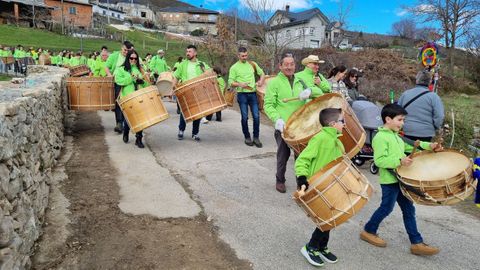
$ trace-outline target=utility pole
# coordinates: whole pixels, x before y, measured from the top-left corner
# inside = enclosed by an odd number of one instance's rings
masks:
[[[234,23],[235,27],[234,28],[235,40],[235,44],[237,44],[237,10],[235,10],[235,18]]]
[[[64,29],[64,2],[65,1],[61,0],[61,23],[62,35],[64,35],[65,34]]]
[[[107,0],[107,21],[109,25],[110,23],[110,11],[109,6],[110,8],[110,4],[109,0]]]
[[[34,29],[35,27],[35,0],[32,0],[32,8],[33,18],[32,17],[33,24]]]

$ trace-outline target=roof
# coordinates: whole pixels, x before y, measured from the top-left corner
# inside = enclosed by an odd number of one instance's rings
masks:
[[[18,3],[27,5],[31,6],[32,5],[39,7],[47,8],[52,9],[54,8],[47,5],[42,1],[26,0],[0,0],[0,2],[14,3]]]
[[[168,7],[157,10],[160,12],[179,13],[186,13],[205,14],[219,14],[219,12],[207,9],[195,7],[193,6],[177,6],[173,7]]]
[[[122,11],[108,6],[107,5],[103,5],[99,3],[97,4],[93,4],[100,7],[106,9],[119,13],[121,13],[125,14],[126,13]]]
[[[63,2],[76,4],[80,5],[84,5],[91,6],[93,5],[88,3],[89,2],[85,2],[70,0],[63,0]],[[52,1],[56,1],[61,2],[61,0],[49,0]]]
[[[328,25],[330,24],[330,20],[317,8],[313,8],[313,9],[306,10],[301,12],[290,12],[292,11],[287,12],[286,10],[277,10],[273,16],[269,19],[268,23],[270,23],[270,20],[276,16],[278,14],[279,14],[289,19],[290,22],[278,25],[273,26],[272,29],[275,29],[288,27],[301,24],[307,23],[313,18],[316,16],[320,16],[327,24]]]

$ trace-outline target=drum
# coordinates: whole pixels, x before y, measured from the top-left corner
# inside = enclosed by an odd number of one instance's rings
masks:
[[[455,204],[466,199],[474,192],[476,183],[472,175],[472,162],[468,157],[457,151],[449,149],[441,152],[424,151],[414,154],[413,159],[413,163],[409,166],[400,166],[396,171],[402,192],[405,196],[413,202],[424,205],[450,205]]]
[[[7,65],[14,64],[15,60],[13,56],[9,56],[5,57],[1,57],[1,61],[5,64]]]
[[[69,67],[70,72],[70,76],[73,77],[78,77],[89,74],[90,72],[90,70],[88,66],[86,65],[77,65],[79,66]]]
[[[345,157],[341,157],[327,165],[321,170],[308,179],[309,187],[303,195],[295,192],[293,198],[297,204],[301,207],[321,231],[327,231],[333,229],[346,221],[361,210],[368,201],[372,194],[373,189],[367,178],[353,165],[351,160]]]
[[[228,88],[225,90],[224,97],[228,107],[229,106],[232,107],[234,102],[235,98],[237,92],[233,89]]]
[[[135,133],[156,124],[169,118],[168,112],[161,99],[161,95],[155,85],[138,90],[122,98],[117,101],[133,133]]]
[[[158,90],[162,96],[167,96],[171,95],[173,87],[173,72],[164,72],[158,75],[160,76],[157,79],[156,86],[158,89]]]
[[[115,100],[113,86],[113,77],[70,77],[66,79],[70,110],[85,111],[108,110],[115,108]]]
[[[267,75],[266,74],[265,79],[263,86],[259,87],[258,87],[256,92],[257,94],[258,104],[259,110],[263,112],[264,110],[264,99],[268,83],[274,78],[277,77],[274,75]]]
[[[39,57],[39,65],[51,65],[51,60],[50,56],[42,53]]]
[[[343,135],[339,138],[343,144],[348,157],[352,158],[360,151],[364,144],[366,139],[366,134],[364,130],[350,106],[340,94],[333,93],[329,93],[316,98],[299,109],[291,115],[286,124],[282,137],[287,144],[291,147],[298,156],[307,145],[309,140],[319,132],[320,132],[322,127],[319,121],[319,115],[320,111],[326,108],[341,108],[344,114],[345,122],[345,126],[343,131]]]
[[[216,74],[209,70],[203,74],[182,84],[177,86],[174,93],[185,120],[187,122],[193,121],[222,110],[226,108],[227,104],[219,88]]]

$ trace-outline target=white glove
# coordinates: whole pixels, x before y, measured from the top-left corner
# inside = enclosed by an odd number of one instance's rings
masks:
[[[283,132],[285,125],[285,124],[284,120],[280,118],[280,119],[277,120],[275,124],[275,129],[281,132]]]
[[[306,100],[310,97],[311,93],[311,89],[309,88],[306,89],[301,92],[300,92],[299,96],[299,100],[303,100],[302,101]]]

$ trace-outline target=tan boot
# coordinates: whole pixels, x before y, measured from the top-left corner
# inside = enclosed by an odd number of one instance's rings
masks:
[[[428,246],[428,245],[424,243],[420,243],[418,244],[412,244],[410,249],[412,254],[419,255],[428,255],[426,256],[434,255],[438,253],[439,253],[439,249],[434,247]]]
[[[384,240],[378,236],[374,234],[369,233],[365,231],[362,231],[360,235],[360,238],[365,241],[375,246],[380,247],[386,247],[387,243]]]

